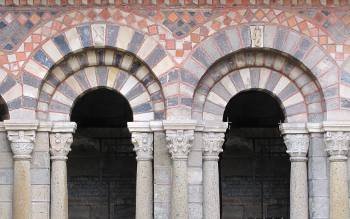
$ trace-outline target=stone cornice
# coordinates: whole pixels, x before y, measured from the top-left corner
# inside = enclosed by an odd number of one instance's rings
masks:
[[[163,126],[165,130],[195,130],[197,126],[197,121],[195,120],[163,120]]]
[[[152,132],[151,128],[150,127],[150,122],[128,122],[127,124],[128,128],[131,133],[136,132]]]
[[[74,133],[77,127],[77,124],[74,122],[54,122],[52,125],[52,127],[51,132],[56,133]]]
[[[350,132],[350,121],[324,121],[323,124],[323,131],[327,132],[330,131],[335,131]]]
[[[210,132],[225,133],[228,127],[228,123],[227,122],[215,121],[205,121],[204,132]]]
[[[37,129],[39,125],[39,121],[35,120],[28,121],[22,120],[6,120],[3,122],[5,130],[9,131],[12,130],[37,130]]]
[[[150,121],[150,129],[153,131],[162,131],[164,130],[162,121]]]
[[[281,123],[279,127],[280,130],[282,135],[289,134],[304,134],[308,133],[307,126],[306,128],[306,123]]]

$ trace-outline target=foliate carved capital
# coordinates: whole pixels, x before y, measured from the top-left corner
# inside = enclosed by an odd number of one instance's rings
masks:
[[[149,160],[153,159],[153,134],[148,132],[132,132],[132,142],[134,145],[134,151],[135,151],[137,156],[136,159],[139,160]]]
[[[324,137],[325,139],[326,148],[326,152],[330,155],[330,161],[339,160],[346,160],[347,158],[349,147],[349,134],[339,131],[336,131],[332,132],[326,132]]]
[[[167,146],[169,150],[169,152],[172,156],[172,159],[187,159],[191,147],[194,139],[194,130],[167,130],[166,132],[166,136]]]
[[[70,147],[73,141],[73,137],[72,133],[51,133],[50,136],[50,149],[51,159],[54,160],[66,160],[67,158],[67,156],[71,149],[71,147]]]
[[[212,132],[208,133],[203,133],[203,159],[207,160],[211,160],[212,159],[216,160],[220,157],[217,156],[223,151],[222,146],[224,141],[224,137],[225,137],[224,133],[217,133]]]
[[[308,151],[309,145],[309,136],[306,134],[287,134],[283,136],[285,144],[286,144],[287,148],[287,152],[290,156],[291,157],[291,161],[304,161],[307,159],[306,156]]]
[[[12,130],[7,132],[7,137],[11,144],[11,149],[14,155],[13,157],[16,159],[30,159],[32,151],[33,151],[35,138],[36,135],[34,130]]]

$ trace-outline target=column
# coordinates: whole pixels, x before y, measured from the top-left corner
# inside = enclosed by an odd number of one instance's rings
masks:
[[[13,186],[13,219],[32,219],[32,211],[31,188],[31,176],[30,172],[31,160],[31,155],[34,148],[34,143],[36,134],[35,131],[37,127],[38,123],[23,124],[25,123],[12,123],[8,122],[4,124],[7,131],[8,139],[10,141],[11,147],[13,154],[14,165]]]
[[[290,219],[308,219],[308,195],[307,172],[307,155],[309,144],[309,136],[306,134],[296,134],[284,134],[284,141],[287,147],[287,152],[290,156],[291,165],[290,180]]]
[[[187,173],[187,165],[188,155],[194,139],[194,130],[171,130],[166,130],[166,134],[167,146],[173,162],[172,167],[172,189],[171,212],[171,218],[176,219],[188,219],[188,196]]]
[[[349,218],[349,206],[348,193],[347,170],[347,163],[348,145],[349,147],[348,141],[349,137],[346,133],[339,131],[332,132],[326,132],[325,136],[326,150],[329,155],[330,173],[330,218],[335,219],[340,219]]]
[[[132,132],[132,142],[134,145],[134,151],[136,152],[137,166],[136,196],[136,219],[153,219],[153,170],[152,166],[153,152],[153,133],[141,132]]]
[[[220,219],[220,210],[219,177],[219,169],[218,165],[219,155],[222,151],[222,145],[224,141],[224,133],[217,133],[212,132],[208,133],[203,133],[203,211],[203,215],[205,219]]]
[[[66,163],[68,154],[71,149],[70,147],[73,141],[73,137],[72,133],[74,133],[76,127],[76,123],[55,123],[49,136],[50,140],[51,167],[51,207],[50,211],[51,219],[68,219],[68,200],[67,177],[67,167]]]

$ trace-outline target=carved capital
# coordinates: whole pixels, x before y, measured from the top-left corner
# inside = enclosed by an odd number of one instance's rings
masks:
[[[224,133],[218,133],[210,132],[208,133],[203,133],[203,159],[208,160],[212,160],[210,159],[216,160],[220,157],[217,156],[223,151],[222,146],[222,145],[224,141],[224,137],[225,137]]]
[[[330,157],[330,161],[344,160],[348,159],[347,158],[349,143],[349,135],[343,132],[339,131],[336,131],[332,132],[326,132],[324,138],[325,138],[326,150]]]
[[[51,159],[54,160],[66,160],[67,158],[67,156],[71,149],[71,147],[70,147],[73,141],[73,137],[72,133],[51,133],[50,136],[50,149]]]
[[[287,152],[290,156],[291,157],[291,161],[304,161],[307,159],[306,156],[308,151],[309,145],[309,136],[306,134],[286,134],[282,137],[284,137],[284,141],[287,147]]]
[[[194,130],[167,130],[166,132],[166,136],[167,146],[169,150],[169,152],[172,156],[172,159],[187,159],[191,147],[194,139]]]
[[[153,134],[148,132],[132,132],[132,142],[134,145],[134,151],[135,151],[137,156],[136,159],[139,160],[149,160],[153,159]]]
[[[35,138],[35,131],[33,130],[12,130],[7,132],[7,137],[11,144],[11,149],[14,155],[13,157],[16,159],[30,159],[32,151],[33,151]]]

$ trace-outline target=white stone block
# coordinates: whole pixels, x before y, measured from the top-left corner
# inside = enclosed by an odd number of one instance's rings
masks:
[[[13,166],[13,157],[12,159],[13,155],[12,152],[0,152],[0,168],[12,168]]]
[[[0,185],[6,185],[13,184],[13,169],[0,169]]]
[[[202,204],[200,203],[189,203],[189,207],[188,205],[189,211],[189,219],[201,219],[203,218],[202,213]]]
[[[189,167],[188,170],[188,183],[194,185],[202,184],[202,169],[197,167]]]
[[[50,186],[48,185],[32,185],[32,201],[37,202],[49,202],[50,200]]]
[[[31,169],[31,184],[33,185],[37,185],[50,184],[50,176],[49,169]]]
[[[32,155],[31,166],[33,169],[36,168],[50,168],[50,156],[49,152],[34,152]]]
[[[33,202],[32,205],[32,218],[35,219],[49,219],[49,203],[45,202]]]
[[[155,184],[154,187],[154,201],[157,202],[168,202],[170,200],[171,194],[171,185],[159,185]]]
[[[0,202],[11,202],[12,200],[12,185],[0,185]]]
[[[188,188],[188,201],[194,203],[192,202],[202,203],[203,199],[202,197],[203,191],[202,185],[189,185]]]
[[[12,203],[10,202],[0,202],[0,218],[3,219],[12,219]]]

